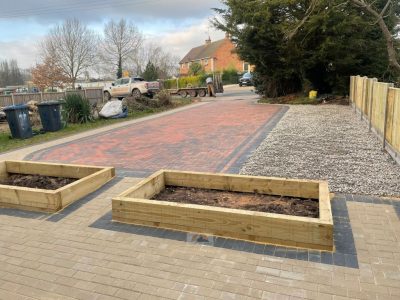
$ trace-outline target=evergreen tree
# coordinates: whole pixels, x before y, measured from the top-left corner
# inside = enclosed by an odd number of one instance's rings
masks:
[[[158,71],[154,64],[153,63],[149,61],[146,66],[145,70],[142,74],[142,77],[147,81],[154,81],[158,79]]]
[[[189,75],[191,75],[196,76],[201,74],[204,73],[204,69],[203,67],[200,63],[196,62],[195,62],[191,64],[189,68]]]
[[[247,1],[225,0],[226,9],[216,9],[221,17],[214,20],[214,26],[230,34],[237,47],[238,54],[243,59],[256,66],[255,82],[259,91],[267,96],[274,97],[313,88],[323,92],[347,93],[349,76],[358,74],[384,79],[392,75],[388,70],[388,58],[385,40],[379,27],[357,7],[343,0],[303,0],[299,1],[285,0]],[[388,22],[390,28],[394,34],[396,22]],[[378,0],[384,4],[386,0]]]

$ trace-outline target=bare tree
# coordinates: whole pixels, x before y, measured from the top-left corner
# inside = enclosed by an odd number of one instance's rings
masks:
[[[110,65],[113,70],[117,69],[117,76],[118,78],[122,77],[123,68],[128,69],[127,63],[128,64],[133,61],[135,56],[138,52],[143,42],[143,35],[138,31],[137,27],[123,19],[118,22],[112,20],[107,23],[104,28],[104,37],[102,51],[102,59],[105,65]]]
[[[75,20],[68,20],[52,29],[44,40],[41,45],[42,51],[42,56],[44,59],[50,57],[60,68],[68,78],[74,88],[77,79],[81,74],[95,63],[96,51],[95,51],[98,39],[95,33],[89,29],[78,20],[74,19]]]
[[[135,57],[133,67],[136,68],[132,71],[139,75],[143,73],[148,62],[150,62],[155,66],[158,71],[158,77],[161,79],[165,79],[169,77],[177,74],[179,63],[180,58],[165,50],[160,46],[154,43],[150,42],[142,45],[139,52]]]
[[[21,70],[18,66],[18,64],[16,60],[12,59],[10,61],[4,60],[0,62],[0,87],[4,87],[10,85],[20,85],[24,83],[24,79]]]
[[[354,5],[360,8],[365,12],[371,16],[376,19],[376,21],[379,26],[384,37],[386,41],[387,53],[388,51],[389,66],[393,67],[398,72],[400,72],[400,65],[397,57],[397,53],[396,49],[394,45],[394,38],[387,25],[385,21],[385,15],[392,4],[392,0],[388,0],[387,2],[381,11],[377,10],[373,5],[374,0],[369,3],[364,0],[350,0]]]

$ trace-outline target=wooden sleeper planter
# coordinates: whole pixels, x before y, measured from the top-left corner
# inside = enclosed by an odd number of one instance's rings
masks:
[[[38,162],[18,161],[0,161],[0,180],[8,177],[10,173],[15,174],[38,175],[56,177],[60,177],[73,178],[77,180],[63,187],[56,190],[51,190],[21,187],[8,185],[0,185],[0,207],[14,208],[35,211],[55,212],[60,210],[79,199],[95,191],[112,179],[115,175],[115,169],[111,167],[100,167],[80,165],[59,164]]]
[[[249,176],[161,170],[131,188],[112,200],[112,219],[119,222],[213,235],[257,242],[275,244],[294,247],[308,248],[333,251],[333,225],[328,184],[323,181],[298,180]],[[316,199],[319,199],[319,218],[302,217],[286,215],[200,205],[178,203],[154,200],[149,200],[154,196],[164,190],[166,186],[176,186],[239,192],[247,192],[274,195]]]

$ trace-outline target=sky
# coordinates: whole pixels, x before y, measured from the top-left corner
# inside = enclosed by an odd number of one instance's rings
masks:
[[[30,68],[40,61],[39,54],[39,43],[51,28],[69,18],[77,18],[90,28],[101,34],[105,23],[111,19],[118,20],[123,18],[134,23],[150,42],[155,42],[179,57],[183,57],[191,48],[203,44],[209,34],[213,41],[223,38],[224,34],[211,26],[209,21],[215,13],[211,8],[222,7],[221,1],[217,0],[121,0],[21,0],[15,1],[7,0],[0,0],[0,59],[16,59],[21,68]]]

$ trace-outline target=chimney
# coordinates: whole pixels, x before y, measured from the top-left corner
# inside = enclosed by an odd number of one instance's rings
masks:
[[[211,39],[209,36],[207,40],[205,40],[205,45],[207,45],[211,44]]]

